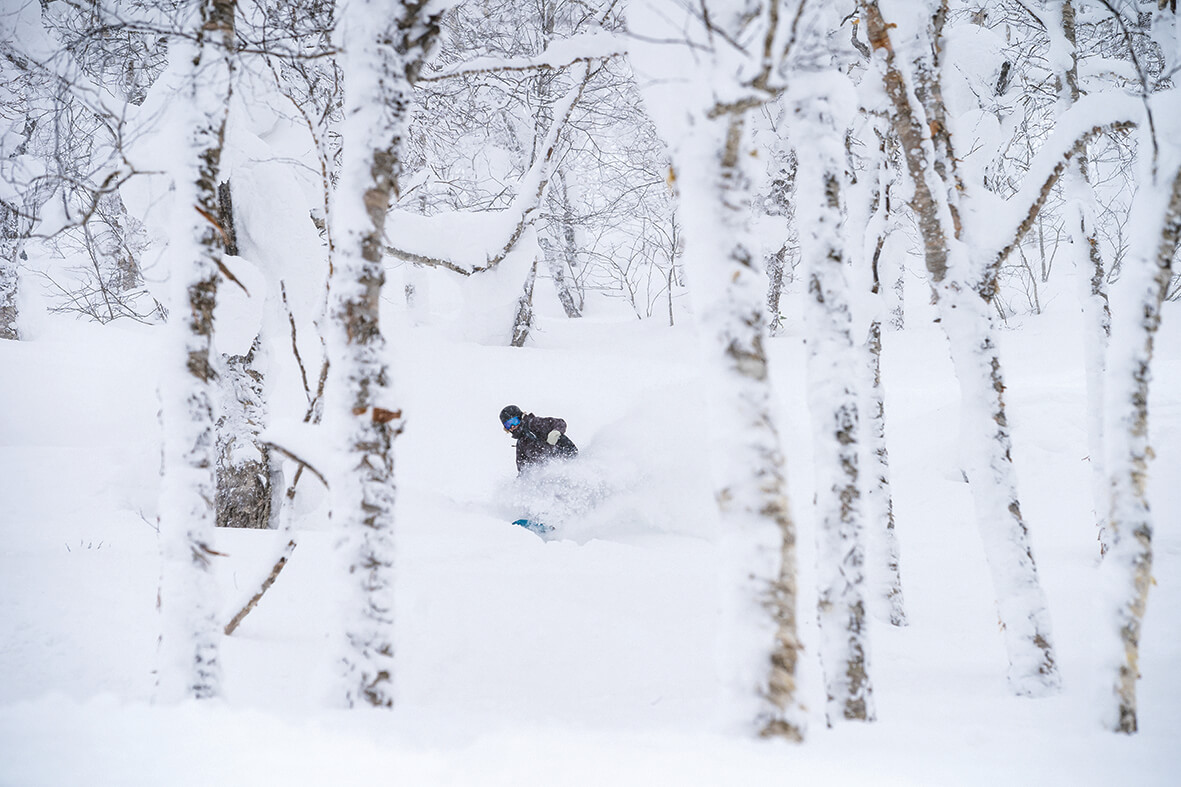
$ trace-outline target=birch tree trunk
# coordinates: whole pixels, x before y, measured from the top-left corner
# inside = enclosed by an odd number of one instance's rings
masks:
[[[514,347],[523,347],[527,341],[533,326],[533,297],[538,265],[538,260],[535,258],[527,274],[522,287],[522,293],[518,299],[510,345]]]
[[[724,589],[726,667],[735,670],[728,681],[738,704],[758,703],[751,711],[762,735],[801,740],[806,726],[797,691],[797,669],[801,646],[797,633],[796,530],[788,508],[783,456],[772,410],[773,396],[764,341],[766,333],[765,278],[759,269],[749,227],[750,181],[742,166],[746,148],[743,113],[737,111],[711,119],[700,118],[678,165],[686,224],[685,260],[702,335],[703,362],[707,371],[711,449],[715,493],[721,515],[725,556]]]
[[[338,442],[339,462],[331,481],[332,516],[340,536],[338,547],[348,585],[343,618],[343,690],[347,705],[393,706],[394,461],[393,442],[402,429],[401,412],[393,405],[385,339],[379,325],[379,305],[385,277],[382,262],[385,220],[392,195],[396,194],[412,98],[411,86],[437,33],[437,16],[426,13],[427,2],[404,1],[392,5],[374,0],[348,0],[340,13],[346,85],[343,161],[333,216],[336,250],[329,286],[329,348],[331,363],[325,423]]]
[[[783,333],[784,316],[781,310],[781,301],[792,276],[792,264],[798,262],[798,232],[793,229],[796,224],[795,213],[798,163],[789,141],[778,134],[771,143],[769,153],[772,170],[770,192],[764,200],[770,207],[768,211],[780,218],[783,232],[782,243],[776,251],[765,254],[764,261],[768,283],[766,301],[769,324],[769,336],[778,337]],[[780,122],[787,122],[784,117]]]
[[[274,510],[276,463],[272,462],[269,449],[260,436],[266,424],[266,404],[262,373],[256,368],[255,356],[262,345],[259,336],[246,355],[222,356],[219,366],[221,408],[217,424],[217,464],[216,521],[217,527],[254,528],[269,528],[278,512]]]
[[[907,75],[907,66],[895,54],[890,33],[875,0],[862,0],[870,45],[885,58],[884,82],[895,126],[915,189],[912,204],[923,240],[925,259],[961,389],[962,428],[966,469],[975,502],[976,517],[990,569],[1009,662],[1008,681],[1018,695],[1038,696],[1057,691],[1060,681],[1050,635],[1049,616],[1018,497],[1004,397],[1005,385],[989,306],[995,287],[995,271],[988,271],[971,258],[963,240],[958,203],[963,186],[959,179],[939,87],[938,62],[931,59],[935,38],[919,42],[914,76]],[[931,22],[938,29],[947,7],[939,5]]]
[[[10,194],[8,199],[0,201],[0,339],[20,340],[21,336],[18,323],[19,311],[19,269],[25,242],[44,201],[50,197],[53,187],[44,183],[45,178],[39,178],[30,183],[24,194]],[[17,104],[25,109],[26,117],[22,133],[12,132],[12,136],[20,140],[9,153],[10,159],[25,156],[38,125],[29,108],[27,95],[21,91]]]
[[[213,218],[217,213],[217,182],[231,90],[234,0],[199,0],[188,8],[195,18],[192,41],[178,35],[171,42],[174,67],[180,69],[181,93],[174,104],[182,159],[174,171],[174,228],[167,253],[172,287],[170,367],[163,378],[164,474],[161,488],[160,535],[163,562],[159,604],[164,623],[158,681],[162,698],[173,700],[185,697],[206,698],[218,695],[220,679],[219,642],[221,634],[217,590],[212,573],[215,479],[214,371],[211,363],[214,309],[222,250],[222,238]]]
[[[581,312],[565,276],[566,261],[572,261],[574,246],[574,229],[571,224],[572,212],[569,202],[565,173],[566,166],[561,157],[556,159],[547,192],[548,218],[538,230],[538,243],[560,302],[568,318],[581,318]],[[537,112],[534,125],[533,159],[547,155],[544,145],[554,119],[554,105],[553,84],[557,72],[543,71],[532,79],[537,99]],[[543,51],[555,40],[556,9],[554,3],[543,0],[539,5],[541,29],[540,42]],[[526,284],[530,299],[537,266],[534,265]]]
[[[796,528],[789,511],[784,460],[774,414],[774,398],[764,341],[767,333],[766,280],[751,232],[752,160],[745,124],[746,113],[775,99],[782,90],[779,69],[792,47],[804,5],[794,4],[794,22],[779,2],[747,9],[726,4],[702,3],[700,11],[675,20],[658,14],[642,17],[643,32],[657,38],[683,36],[698,43],[670,57],[671,52],[647,60],[652,78],[644,94],[659,131],[667,138],[675,138],[669,182],[678,186],[678,215],[684,224],[684,261],[698,322],[709,416],[705,424],[709,434],[712,478],[721,524],[723,618],[720,654],[729,707],[740,724],[753,725],[762,735],[802,740],[806,718],[797,687],[801,649],[797,623]],[[671,112],[661,83],[686,81]]]
[[[1108,725],[1115,731],[1131,734],[1138,730],[1136,683],[1139,677],[1139,645],[1149,589],[1152,583],[1153,552],[1152,547],[1153,524],[1147,493],[1149,462],[1153,455],[1149,438],[1149,388],[1155,336],[1161,320],[1161,309],[1171,280],[1173,259],[1181,239],[1181,168],[1174,163],[1171,180],[1162,175],[1144,178],[1133,210],[1152,217],[1141,225],[1142,238],[1139,253],[1126,264],[1122,285],[1130,294],[1126,316],[1115,324],[1111,353],[1109,397],[1111,418],[1110,441],[1111,497],[1108,529],[1111,544],[1101,569],[1106,581],[1101,586],[1110,590],[1119,646],[1107,666],[1114,674],[1113,704],[1106,711]]]
[[[576,261],[577,244],[573,217],[564,165],[559,162],[548,192],[549,214],[546,231],[539,234],[539,244],[544,254],[548,271],[552,279],[560,302],[568,318],[574,319],[582,316],[580,302],[576,289],[577,284],[567,277],[567,272],[573,273]]]
[[[0,206],[0,339],[19,340],[20,336],[17,323],[18,315],[18,288],[19,282],[17,261],[20,249],[18,217],[14,208],[4,201]]]
[[[1063,177],[1063,190],[1067,200],[1066,225],[1071,240],[1070,247],[1078,280],[1087,341],[1083,342],[1087,392],[1087,427],[1089,460],[1092,471],[1095,519],[1101,555],[1108,549],[1105,521],[1106,517],[1107,477],[1104,460],[1104,375],[1111,330],[1111,315],[1106,279],[1106,272],[1095,227],[1096,200],[1089,181],[1089,164],[1085,149],[1071,161]],[[1061,0],[1060,15],[1063,38],[1070,51],[1070,64],[1059,73],[1060,104],[1065,111],[1080,99],[1075,9],[1072,0]]]
[[[863,596],[865,552],[863,540],[864,519],[861,502],[858,384],[863,358],[852,338],[852,320],[843,228],[844,134],[854,106],[853,87],[839,74],[809,74],[806,87],[796,88],[794,136],[807,141],[807,149],[798,149],[800,193],[810,197],[801,200],[797,211],[809,297],[806,305],[808,398],[812,418],[817,496],[820,650],[827,688],[827,715],[830,726],[836,718],[873,721],[875,714],[868,664],[865,600]]]
[[[885,404],[880,365],[882,345],[880,320],[874,319],[871,324],[867,343],[870,362],[871,389],[868,398],[870,410],[865,440],[868,454],[871,458],[869,488],[866,495],[869,522],[883,539],[885,555],[885,597],[891,626],[908,626],[901,576],[901,551],[896,529],[890,478],[889,457],[885,431]]]
[[[866,112],[863,106],[862,132],[866,179],[865,218],[850,215],[849,222],[864,222],[865,232],[855,264],[861,271],[856,287],[866,286],[869,291],[869,320],[863,352],[865,374],[863,403],[865,426],[863,433],[865,468],[865,513],[869,536],[867,540],[867,561],[870,566],[872,614],[886,618],[894,627],[907,625],[901,575],[900,545],[896,530],[890,475],[889,454],[886,438],[886,412],[881,370],[883,315],[892,311],[890,290],[882,285],[883,252],[896,220],[892,197],[892,185],[895,177],[887,152],[887,140],[891,138],[885,119]],[[880,74],[871,72],[863,80],[880,81]],[[859,250],[850,237],[851,250]]]

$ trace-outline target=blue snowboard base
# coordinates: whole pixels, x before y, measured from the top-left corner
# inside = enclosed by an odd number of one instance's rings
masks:
[[[530,520],[526,518],[522,518],[514,521],[512,524],[520,526],[539,535],[543,535],[553,531],[553,527],[542,523]]]

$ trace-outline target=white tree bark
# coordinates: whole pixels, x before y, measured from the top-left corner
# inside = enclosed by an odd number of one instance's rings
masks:
[[[217,419],[217,460],[216,523],[218,527],[255,528],[271,528],[279,513],[274,508],[274,476],[282,474],[276,471],[268,446],[259,438],[267,423],[267,408],[263,375],[257,366],[256,353],[261,351],[263,344],[261,333],[244,356],[221,354],[217,368],[219,383],[220,413]]]
[[[1084,364],[1086,377],[1088,454],[1091,471],[1095,518],[1101,555],[1108,549],[1106,526],[1107,475],[1104,460],[1104,375],[1111,330],[1111,316],[1105,269],[1095,228],[1096,199],[1089,181],[1088,158],[1084,149],[1068,166],[1063,178],[1063,191],[1068,203],[1065,213],[1065,222],[1070,238],[1070,251],[1077,277],[1087,339],[1084,343]],[[1062,46],[1068,51],[1069,59],[1059,70],[1059,106],[1064,111],[1080,99],[1075,9],[1072,0],[1049,0],[1050,11],[1056,10],[1061,30],[1047,30],[1053,45],[1060,34]]]
[[[995,286],[995,273],[971,258],[963,239],[958,202],[962,191],[940,91],[937,62],[933,61],[934,38],[918,41],[914,76],[895,53],[890,34],[875,0],[862,0],[870,43],[884,60],[884,83],[915,191],[912,203],[923,239],[926,262],[961,389],[961,437],[965,450],[965,469],[972,489],[977,521],[990,569],[1009,662],[1008,681],[1018,695],[1039,696],[1056,691],[1060,684],[1051,638],[1047,603],[1039,582],[1028,531],[1020,507],[1003,394],[1005,386],[989,305]],[[947,7],[938,3],[930,24],[940,26]],[[935,36],[929,29],[920,35]]]
[[[740,725],[752,725],[762,735],[802,740],[806,720],[797,685],[801,647],[797,627],[796,532],[788,507],[783,456],[774,414],[774,399],[764,341],[767,333],[766,280],[751,233],[752,160],[744,115],[776,97],[782,86],[775,86],[779,66],[795,39],[792,23],[779,3],[744,9],[718,2],[672,20],[660,10],[650,9],[640,26],[657,37],[686,36],[697,45],[645,61],[647,68],[659,74],[644,94],[658,128],[668,138],[675,138],[669,181],[679,189],[679,212],[685,231],[684,261],[698,321],[709,414],[705,424],[709,434],[713,485],[721,519],[723,619],[720,647],[728,713]],[[688,81],[671,110],[659,83],[664,78]]]
[[[864,455],[867,459],[865,493],[866,520],[869,530],[869,563],[882,571],[882,579],[871,584],[874,600],[885,603],[885,615],[893,626],[908,626],[901,575],[901,551],[895,521],[886,430],[885,394],[881,374],[882,338],[882,314],[889,308],[887,294],[891,291],[882,285],[883,252],[894,222],[891,189],[894,176],[887,158],[888,128],[877,128],[878,122],[872,122],[876,144],[868,142],[865,149],[877,152],[869,160],[875,165],[867,168],[872,179],[868,204],[870,215],[867,219],[862,265],[869,270],[869,288],[872,300],[865,350],[868,380],[864,400],[866,426],[863,431]],[[896,328],[901,329],[901,310],[894,314],[898,318]]]
[[[884,597],[891,626],[908,626],[901,575],[901,549],[896,530],[890,475],[889,456],[885,430],[885,401],[881,378],[882,333],[880,320],[875,319],[871,323],[868,340],[868,348],[871,382],[868,400],[870,411],[864,439],[870,461],[867,471],[871,477],[866,495],[867,521],[883,539],[885,566]]]
[[[1149,464],[1153,455],[1149,437],[1149,389],[1155,337],[1161,320],[1161,309],[1172,274],[1172,262],[1181,237],[1181,166],[1174,162],[1170,178],[1161,172],[1145,177],[1132,210],[1143,217],[1136,252],[1126,264],[1121,286],[1130,295],[1114,326],[1111,349],[1109,400],[1110,513],[1108,523],[1110,546],[1101,569],[1116,631],[1106,637],[1112,648],[1107,668],[1114,676],[1112,702],[1105,710],[1106,721],[1111,730],[1131,734],[1138,730],[1136,685],[1139,675],[1139,645],[1149,589],[1153,581],[1153,522],[1147,494]]]
[[[793,136],[808,143],[799,149],[798,194],[805,195],[797,209],[808,296],[806,304],[808,399],[812,419],[815,461],[819,589],[820,653],[826,679],[828,724],[839,718],[870,721],[875,717],[868,663],[868,644],[864,581],[865,549],[863,541],[864,517],[861,497],[858,383],[863,375],[861,348],[853,343],[850,291],[846,275],[847,258],[843,236],[844,136],[855,107],[852,86],[839,74],[810,73],[805,84],[793,89],[794,115]]]
[[[745,148],[743,114],[736,113],[699,120],[680,160],[676,160],[686,225],[685,259],[702,334],[702,352],[708,383],[709,419],[714,489],[722,519],[725,668],[729,671],[727,685],[740,716],[754,720],[762,734],[801,740],[806,723],[797,692],[797,667],[801,646],[797,635],[796,536],[787,501],[783,456],[772,410],[773,396],[764,341],[766,333],[765,280],[758,266],[749,228],[750,181],[742,167]]]
[[[19,340],[20,336],[18,325],[18,287],[19,283],[17,261],[20,245],[15,236],[15,231],[10,233],[8,226],[12,217],[6,204],[0,207],[0,232],[4,233],[0,238],[0,339]]]
[[[162,381],[164,434],[164,474],[161,487],[160,536],[163,562],[159,603],[164,623],[158,681],[162,699],[207,698],[219,694],[220,672],[217,588],[212,574],[215,478],[214,372],[211,363],[214,309],[223,241],[216,225],[218,172],[231,89],[232,50],[233,46],[233,0],[200,0],[189,5],[194,41],[178,36],[171,42],[173,67],[179,69],[180,89],[173,111],[179,152],[174,178],[173,230],[167,254],[172,285],[169,364]]]
[[[332,217],[336,250],[330,280],[328,341],[331,365],[324,422],[337,442],[339,462],[331,480],[332,517],[340,536],[338,549],[347,586],[344,599],[342,660],[344,697],[349,706],[361,702],[380,707],[393,706],[394,478],[393,440],[401,430],[401,412],[393,404],[385,338],[379,325],[379,304],[385,278],[382,263],[385,219],[392,195],[396,194],[412,98],[411,84],[437,32],[437,9],[427,13],[426,2],[403,1],[392,5],[378,0],[347,0],[339,20],[344,48],[346,91],[343,163]]]

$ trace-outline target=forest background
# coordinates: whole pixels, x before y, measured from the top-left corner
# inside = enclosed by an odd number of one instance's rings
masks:
[[[248,782],[268,762],[297,782],[407,775],[419,782],[644,780],[656,772],[688,784],[810,778],[836,782],[1168,781],[1178,762],[1168,735],[1178,727],[1178,465],[1181,430],[1178,239],[1181,234],[1181,32],[1170,0],[895,2],[282,2],[75,2],[5,3],[0,40],[0,315],[4,576],[0,782]],[[580,459],[517,479],[493,414],[508,402],[568,420]],[[544,540],[509,524],[524,515],[555,526]]]

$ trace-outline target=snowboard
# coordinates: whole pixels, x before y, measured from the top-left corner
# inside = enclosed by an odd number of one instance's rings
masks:
[[[520,526],[537,534],[542,536],[553,531],[553,527],[540,522],[535,521],[525,518],[514,520],[512,524]]]

